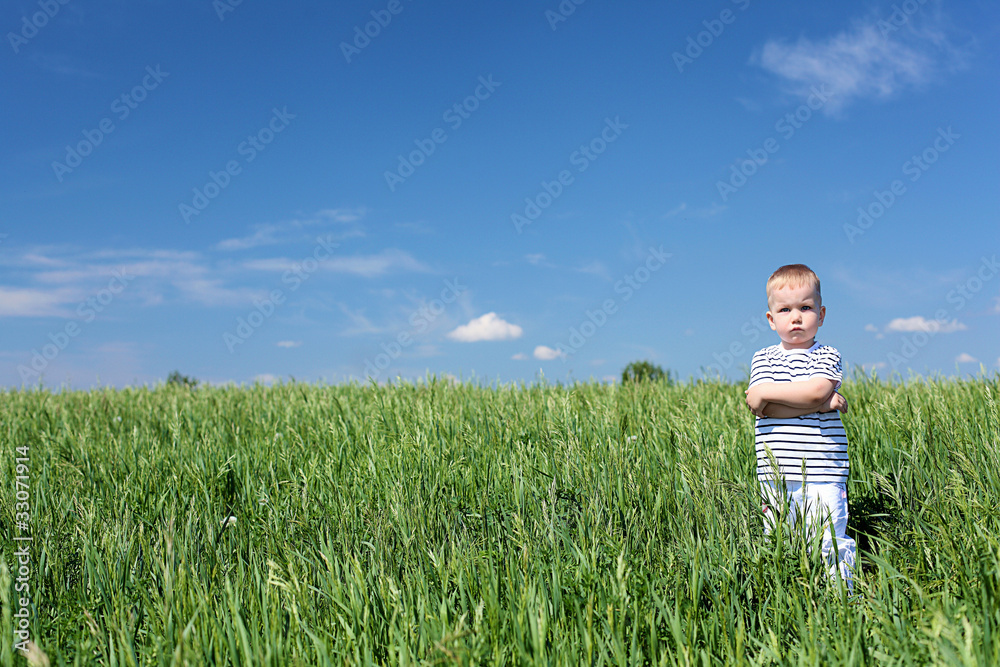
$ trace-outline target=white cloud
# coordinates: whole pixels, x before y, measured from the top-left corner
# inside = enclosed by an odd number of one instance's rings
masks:
[[[593,260],[593,261],[576,269],[578,272],[597,276],[606,280],[611,281],[611,274],[600,260]]]
[[[248,236],[227,239],[216,244],[216,249],[227,251],[243,250],[264,245],[269,245],[277,242],[275,237],[280,230],[280,225],[267,224],[265,225],[257,225],[254,227],[255,231]]]
[[[255,299],[266,298],[267,291],[262,289],[242,288],[234,288],[226,287],[221,280],[196,277],[174,280],[173,285],[179,290],[186,300],[210,307],[220,306],[231,307],[244,307]]]
[[[544,345],[539,345],[534,350],[533,355],[536,359],[543,360],[552,360],[565,357],[565,353],[561,351],[554,349]]]
[[[295,260],[287,258],[263,258],[261,259],[249,260],[242,263],[242,268],[250,270],[260,271],[283,272],[292,270],[296,263]]]
[[[907,318],[897,318],[890,321],[886,328],[887,331],[903,332],[911,332],[922,331],[932,333],[952,333],[956,331],[966,330],[967,326],[956,319],[949,321],[928,320],[919,315]]]
[[[319,270],[337,273],[348,273],[365,278],[372,278],[399,271],[410,271],[424,273],[430,272],[430,268],[405,251],[394,248],[388,248],[374,255],[356,255],[349,257],[334,256],[318,262]],[[269,271],[282,272],[296,270],[303,271],[302,259],[293,259],[286,257],[272,257],[272,258],[248,260],[242,264],[243,268],[259,271]]]
[[[544,254],[538,253],[528,254],[523,257],[525,261],[533,266],[563,271],[570,270],[578,272],[597,276],[606,280],[610,280],[611,276],[604,264],[598,260],[593,260],[585,264],[575,267],[553,263]]]
[[[513,360],[527,360],[528,356],[524,353],[516,353],[510,358]]]
[[[40,246],[6,251],[0,278],[0,317],[78,317],[77,308],[99,295],[104,306],[109,292],[118,300],[132,305],[153,306],[162,304],[183,303],[209,307],[249,307],[255,299],[267,297],[269,286],[254,275],[255,270],[280,273],[293,268],[308,255],[295,259],[276,258],[234,262],[195,252],[164,249],[127,248],[108,250],[97,250],[68,247]],[[387,249],[375,254],[332,258],[318,264],[321,271],[347,273],[367,278],[400,271],[431,272],[430,268],[403,250]],[[355,322],[362,328],[372,330],[370,323]]]
[[[676,215],[686,210],[687,206],[686,202],[683,202],[663,215],[663,218],[668,218]]]
[[[77,253],[64,258],[47,260],[38,254],[26,254],[21,260],[30,258],[30,264],[50,266],[59,265],[59,270],[42,270],[31,274],[32,281],[52,287],[42,301],[60,294],[69,294],[72,289],[79,297],[77,301],[96,295],[109,286],[119,292],[128,300],[142,296],[147,305],[163,302],[163,294],[172,288],[187,301],[209,306],[242,306],[266,294],[266,290],[241,287],[228,287],[220,276],[227,272],[214,265],[196,253],[132,248],[134,249]],[[120,289],[123,281],[126,288]]]
[[[348,257],[335,257],[325,263],[324,267],[331,271],[356,274],[365,277],[372,277],[395,271],[429,272],[429,267],[415,259],[408,253],[399,249],[389,248],[375,255]]]
[[[420,358],[428,357],[441,356],[443,353],[438,346],[430,344],[422,344],[415,347],[413,351],[413,356]]]
[[[361,219],[366,212],[365,207],[358,207],[351,209],[342,208],[340,209],[324,209],[318,212],[317,216],[321,221],[326,220],[341,223],[346,223],[355,222]]]
[[[955,360],[956,363],[974,363],[978,362],[978,359],[967,353],[963,352],[956,357]]]
[[[232,286],[226,283],[233,278],[231,267],[217,265],[196,253],[133,248],[120,250],[84,251],[62,249],[32,250],[12,259],[8,266],[18,266],[34,285],[27,287],[0,286],[0,314],[30,316],[72,317],[81,303],[110,291],[114,298],[132,302],[140,301],[144,305],[155,305],[171,299],[208,306],[246,306],[255,298],[265,296],[267,290]]]
[[[867,324],[864,328],[865,331],[870,332],[876,333],[875,339],[880,339],[884,338],[884,334],[880,332],[880,330],[875,325],[871,324]]]
[[[889,99],[910,88],[921,88],[935,79],[940,71],[957,68],[963,58],[939,26],[943,22],[928,9],[922,27],[917,27],[917,19],[913,16],[906,29],[886,30],[877,21],[857,22],[850,28],[823,39],[813,40],[803,37],[793,44],[771,38],[753,57],[751,61],[782,78],[791,93],[804,99],[811,95],[814,87],[821,87],[830,93],[822,109],[825,114],[834,114],[860,99]]]
[[[27,264],[54,267],[59,267],[66,266],[66,261],[32,252],[28,252],[20,258],[21,262]]]
[[[412,234],[425,235],[434,233],[434,229],[427,225],[421,222],[399,222],[393,224],[394,228],[402,230]]]
[[[296,348],[302,346],[302,341],[296,341],[286,340],[284,341],[280,341],[276,343],[277,346],[283,348]]]
[[[71,288],[62,288],[51,290],[0,286],[0,316],[11,317],[63,317],[67,318],[75,316],[75,306],[85,300],[86,294],[79,290]]]
[[[347,304],[341,302],[336,303],[343,314],[347,316],[351,322],[352,326],[341,332],[341,335],[348,336],[368,334],[377,334],[382,333],[384,329],[373,324],[364,314],[363,309],[352,311]]]
[[[363,207],[353,209],[325,209],[308,218],[289,220],[277,223],[254,224],[252,233],[246,236],[226,239],[216,244],[216,249],[226,251],[237,251],[294,240],[302,237],[307,227],[332,224],[346,224],[356,222],[362,218],[365,212]],[[360,229],[354,228],[334,236],[339,239],[363,235]]]
[[[85,282],[98,283],[102,281],[106,284],[117,272],[124,278],[139,276],[176,276],[179,272],[190,273],[191,262],[186,259],[175,261],[135,261],[118,265],[110,264],[66,264],[67,269],[40,271],[32,276],[38,282],[46,284],[57,285],[61,284],[78,285]]]
[[[524,330],[519,326],[506,322],[493,311],[472,320],[468,324],[462,325],[447,334],[447,338],[461,342],[469,342],[503,340],[520,338]]]
[[[761,111],[762,107],[761,103],[755,100],[743,97],[736,97],[733,99],[751,113],[757,113]]]
[[[388,248],[376,254],[348,256],[333,256],[318,262],[319,270],[338,273],[346,273],[370,278],[397,271],[430,272],[430,268],[405,251],[393,248]],[[282,257],[248,260],[242,263],[243,268],[262,271],[283,272],[297,269],[302,270],[303,260]]]
[[[662,218],[666,219],[683,214],[685,219],[692,218],[704,219],[712,217],[721,213],[728,208],[714,201],[710,206],[697,208],[689,208],[685,201],[663,215]]]

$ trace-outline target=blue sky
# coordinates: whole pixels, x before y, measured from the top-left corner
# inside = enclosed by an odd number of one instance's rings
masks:
[[[193,1],[143,3],[16,0],[1,11],[5,95],[0,188],[0,384],[81,387],[157,383],[174,369],[212,383],[284,379],[335,382],[444,374],[490,381],[581,380],[617,377],[629,360],[648,359],[684,378],[710,373],[741,380],[754,351],[778,340],[763,324],[765,280],[781,264],[805,262],[820,275],[828,315],[819,339],[839,348],[847,365],[886,374],[996,372],[1000,363],[998,104],[1000,9],[992,2],[766,3],[750,0],[691,3],[563,1],[513,3],[380,0],[358,3]]]

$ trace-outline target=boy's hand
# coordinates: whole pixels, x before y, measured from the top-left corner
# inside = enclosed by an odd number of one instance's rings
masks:
[[[838,411],[845,414],[848,412],[848,402],[843,396],[836,392],[834,392],[826,402],[820,407],[819,412],[823,412]]]
[[[763,397],[763,392],[760,390],[762,385],[757,385],[745,391],[746,397],[746,403],[751,412],[756,416],[763,418],[765,409],[767,402]]]

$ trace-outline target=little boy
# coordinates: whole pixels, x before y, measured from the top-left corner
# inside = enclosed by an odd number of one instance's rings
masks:
[[[781,267],[771,275],[766,285],[769,325],[778,333],[781,343],[756,352],[752,360],[750,381],[745,403],[756,417],[755,436],[758,478],[764,498],[765,529],[769,533],[786,494],[793,524],[796,515],[804,518],[810,530],[823,530],[823,555],[831,564],[831,577],[838,572],[851,590],[856,548],[855,541],[846,535],[848,512],[846,485],[849,469],[846,434],[839,413],[848,410],[847,401],[836,391],[841,386],[842,370],[840,356],[835,348],[815,342],[815,335],[825,319],[825,308],[821,302],[820,281],[814,272],[801,263]],[[772,457],[779,467],[772,470]]]

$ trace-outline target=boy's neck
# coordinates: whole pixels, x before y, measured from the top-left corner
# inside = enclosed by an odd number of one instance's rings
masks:
[[[780,345],[782,349],[787,351],[800,350],[808,350],[812,348],[816,343],[816,339],[814,338],[807,344],[802,347],[789,347],[784,340],[780,341]]]

